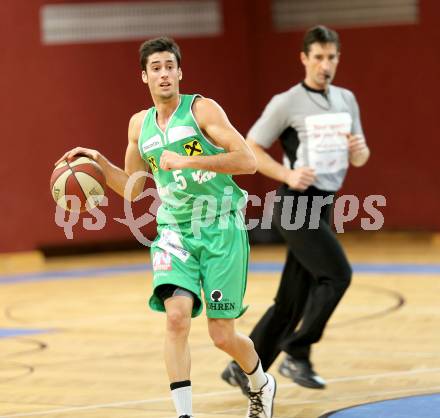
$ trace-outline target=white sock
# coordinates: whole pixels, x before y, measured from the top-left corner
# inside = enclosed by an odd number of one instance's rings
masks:
[[[253,371],[249,374],[246,373],[249,379],[251,392],[258,392],[267,382],[267,377],[265,373],[262,368],[261,362],[258,358],[258,362],[257,365]]]
[[[185,415],[192,416],[192,387],[190,381],[184,382],[177,382],[177,386],[181,383],[185,384],[185,386],[182,386],[172,389],[171,392],[173,402],[178,415],[178,416]],[[174,382],[171,386],[176,385]]]

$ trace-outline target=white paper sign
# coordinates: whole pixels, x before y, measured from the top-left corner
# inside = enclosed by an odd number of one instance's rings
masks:
[[[308,166],[315,169],[316,174],[321,174],[334,173],[347,168],[349,164],[348,157],[348,141],[346,135],[351,132],[352,120],[350,113],[336,113],[332,114],[326,114],[309,116],[305,118],[305,124],[307,139],[308,159]]]

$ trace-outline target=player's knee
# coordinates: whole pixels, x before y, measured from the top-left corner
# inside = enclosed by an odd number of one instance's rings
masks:
[[[215,346],[219,349],[223,351],[228,351],[229,348],[231,344],[230,339],[226,334],[214,334],[216,335],[212,336],[212,340]]]
[[[213,342],[216,347],[223,351],[228,351],[228,350],[232,343],[233,335],[233,330],[221,323],[217,323],[213,324],[211,323],[209,327],[209,334]]]
[[[190,324],[190,316],[186,313],[181,310],[177,309],[172,309],[174,310],[167,311],[167,331],[176,334],[184,334],[189,332]]]

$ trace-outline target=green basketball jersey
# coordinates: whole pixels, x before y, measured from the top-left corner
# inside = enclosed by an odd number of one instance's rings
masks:
[[[224,149],[215,145],[204,136],[196,121],[192,112],[192,104],[199,95],[180,95],[179,104],[171,117],[165,130],[161,130],[157,123],[157,112],[155,106],[149,109],[144,119],[138,143],[140,153],[142,157],[150,166],[162,204],[158,210],[157,217],[158,224],[183,223],[218,216],[242,208],[246,203],[247,194],[236,185],[231,175],[196,169],[186,169],[166,171],[161,169],[159,165],[161,155],[164,150],[169,150],[184,156],[206,156],[224,153]]]

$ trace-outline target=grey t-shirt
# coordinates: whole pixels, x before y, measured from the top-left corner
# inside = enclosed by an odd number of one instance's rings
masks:
[[[346,89],[334,86],[330,86],[327,93],[309,88],[302,82],[282,93],[275,95],[267,105],[262,114],[249,131],[247,136],[264,148],[269,148],[277,139],[281,140],[284,152],[283,161],[288,168],[297,168],[306,166],[314,168],[317,177],[314,186],[321,190],[334,192],[340,189],[344,180],[349,165],[348,156],[348,146],[346,134],[363,134],[360,117],[358,104],[352,92]]]

